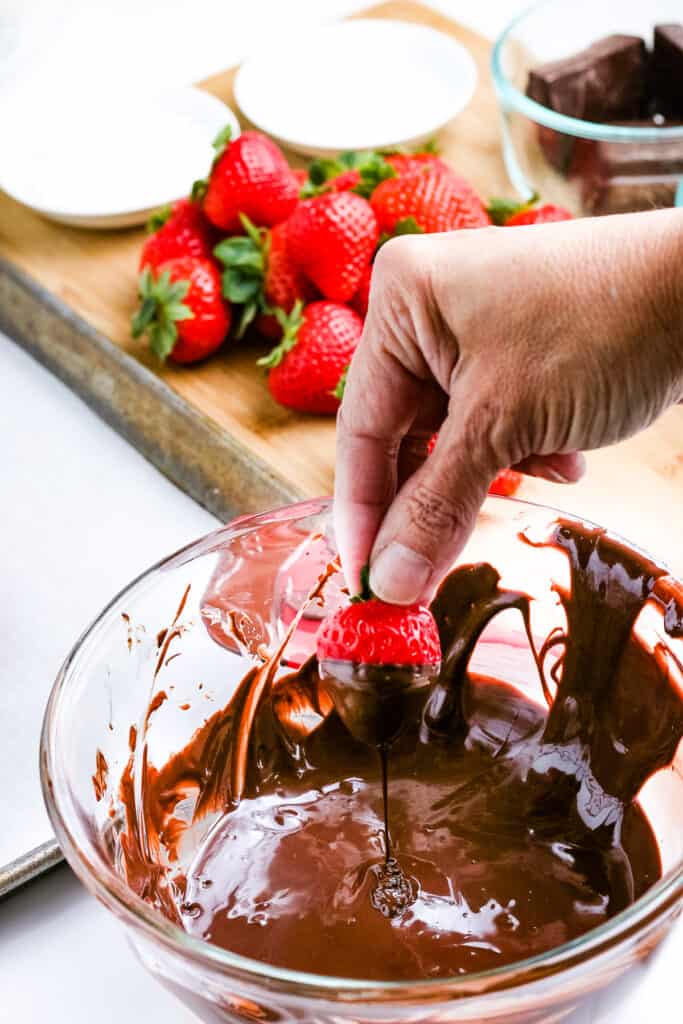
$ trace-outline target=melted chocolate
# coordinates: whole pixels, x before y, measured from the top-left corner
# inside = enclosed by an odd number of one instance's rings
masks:
[[[440,677],[412,709],[402,704],[402,730],[379,764],[376,751],[352,736],[339,716],[311,657],[297,672],[275,679],[287,639],[265,663],[250,670],[228,706],[208,720],[187,746],[159,770],[147,762],[146,745],[137,762],[132,756],[121,786],[127,826],[119,838],[122,866],[131,887],[190,932],[238,953],[293,969],[367,979],[412,979],[459,974],[501,965],[550,949],[602,923],[640,896],[662,874],[657,843],[636,798],[645,780],[672,760],[683,733],[682,670],[661,642],[648,652],[633,638],[633,626],[646,601],[660,606],[662,632],[679,635],[683,604],[682,589],[657,566],[602,532],[559,521],[546,543],[565,552],[570,568],[570,589],[558,590],[567,626],[553,632],[535,656],[547,707],[532,701],[504,682],[467,673],[470,656],[485,625],[502,610],[517,609],[529,633],[529,596],[501,589],[498,573],[489,565],[459,567],[443,584],[433,604],[444,653]],[[207,828],[186,874],[174,876],[178,845],[190,826],[205,819]],[[195,796],[192,823],[178,813],[179,803]],[[559,656],[546,679],[545,664],[551,651]],[[310,598],[318,597],[326,581],[322,577]]]

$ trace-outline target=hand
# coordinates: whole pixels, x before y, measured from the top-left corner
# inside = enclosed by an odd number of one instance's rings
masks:
[[[534,475],[561,482],[577,481],[584,469],[580,451],[611,444],[642,429],[683,395],[683,211],[670,210],[522,228],[496,228],[397,238],[384,245],[376,258],[366,327],[350,371],[338,420],[335,521],[338,543],[350,588],[357,591],[361,567],[370,560],[372,589],[381,599],[406,604],[428,596],[465,544],[492,479],[500,469],[512,465]],[[434,452],[427,459],[427,443],[435,431],[440,433]]]

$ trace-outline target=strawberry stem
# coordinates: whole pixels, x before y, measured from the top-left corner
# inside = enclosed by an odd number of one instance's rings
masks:
[[[214,247],[214,255],[226,268],[222,275],[222,294],[230,302],[243,307],[235,335],[239,339],[243,336],[247,328],[259,312],[265,311],[264,286],[270,242],[269,230],[257,228],[247,216],[240,213],[240,219],[246,234],[225,239]]]
[[[351,603],[355,604],[374,599],[375,596],[370,587],[370,568],[367,562],[360,571],[360,578],[361,588],[358,594],[351,598]]]
[[[336,398],[340,401],[342,401],[344,394],[350,364],[347,364],[344,368],[340,376],[338,383],[331,393]]]
[[[270,353],[256,361],[258,365],[270,370],[278,366],[287,354],[296,344],[299,331],[303,323],[303,304],[301,300],[297,300],[288,315],[278,306],[271,311],[278,321],[283,331],[283,337],[279,344],[272,349]]]
[[[219,158],[227,147],[231,140],[232,134],[232,128],[230,124],[227,124],[224,128],[219,131],[212,143],[213,148],[215,152],[214,162]]]
[[[495,225],[502,226],[513,216],[519,213],[525,212],[533,207],[538,201],[541,196],[535,191],[529,199],[521,203],[519,201],[495,197],[490,200],[487,208],[487,212]]]
[[[198,179],[193,182],[190,193],[190,199],[194,202],[201,202],[205,195],[208,188],[208,179]]]
[[[172,211],[171,204],[167,204],[156,211],[149,217],[146,226],[147,233],[152,234],[156,232],[162,228],[170,218]]]
[[[132,319],[131,332],[135,339],[147,333],[150,348],[163,362],[172,351],[177,339],[177,322],[194,318],[194,312],[182,301],[189,291],[190,283],[184,280],[171,282],[169,271],[163,272],[155,279],[149,266],[141,273],[139,279],[139,296],[141,300],[140,307]]]

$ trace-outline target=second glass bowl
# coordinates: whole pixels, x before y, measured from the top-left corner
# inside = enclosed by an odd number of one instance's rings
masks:
[[[681,23],[683,14],[679,0],[619,0],[542,0],[514,19],[495,44],[492,60],[492,73],[501,111],[504,159],[511,182],[523,199],[537,192],[545,201],[567,206],[575,215],[628,212],[683,204],[683,124],[641,126],[600,123],[567,116],[538,103],[525,94],[530,69],[580,52],[598,40],[614,33],[640,36],[651,46],[654,25]]]

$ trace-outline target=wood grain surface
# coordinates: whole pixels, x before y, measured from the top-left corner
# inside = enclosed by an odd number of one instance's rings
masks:
[[[163,471],[219,516],[255,510],[296,497],[330,493],[334,479],[334,421],[286,412],[270,398],[263,375],[256,367],[257,348],[227,345],[221,354],[198,368],[161,367],[144,347],[130,338],[129,321],[136,302],[136,269],[142,230],[110,232],[73,229],[48,222],[0,193],[0,278],[0,324],[58,373]],[[680,523],[683,500],[683,407],[672,411],[647,432],[628,442],[589,456],[589,476],[571,489],[529,480],[524,484],[519,496],[558,505],[620,530],[683,571],[683,532]],[[397,0],[368,10],[368,14],[426,24],[453,35],[467,46],[478,66],[479,84],[471,105],[440,134],[443,155],[485,195],[511,193],[501,157],[497,104],[489,74],[490,44],[477,34],[416,3]],[[202,82],[203,87],[233,105],[234,69]]]

